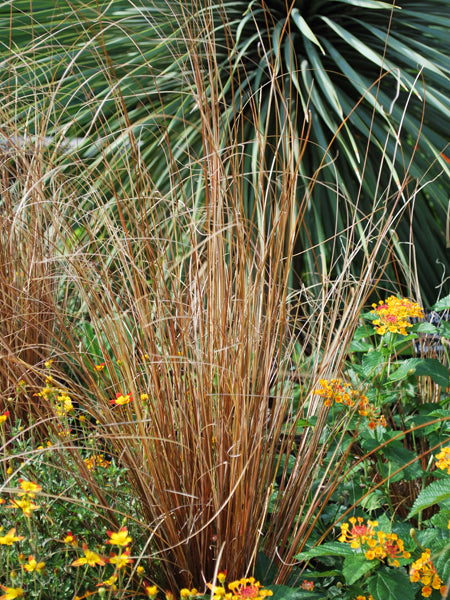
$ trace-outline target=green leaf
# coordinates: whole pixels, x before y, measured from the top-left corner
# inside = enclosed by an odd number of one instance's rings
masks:
[[[372,577],[368,579],[367,584],[368,590],[374,598],[385,600],[414,600],[416,590],[411,584],[409,578],[405,572],[399,569],[389,569],[382,567]]]
[[[390,375],[388,379],[388,383],[390,382],[399,381],[407,378],[410,374],[411,370],[415,371],[418,364],[423,360],[418,358],[412,358],[398,363],[397,362],[398,367]]]
[[[426,333],[434,335],[438,333],[438,328],[434,325],[430,323],[426,322],[421,322],[423,323],[419,323],[415,329],[415,331],[422,333]]]
[[[381,368],[385,362],[385,358],[381,352],[377,351],[372,351],[362,358],[362,362],[363,372],[366,377],[373,377]]]
[[[304,36],[320,48],[323,55],[325,52],[319,41],[311,29],[306,21],[300,13],[298,9],[294,8],[291,13],[292,19]]]
[[[296,556],[296,560],[308,560],[311,558],[323,556],[350,556],[354,555],[354,551],[348,544],[339,542],[327,542],[311,549],[307,551],[303,552]]]
[[[431,506],[439,503],[450,498],[450,478],[446,478],[435,481],[422,490],[414,503],[412,508],[408,516],[410,518],[419,512]]]
[[[364,575],[378,566],[378,562],[367,560],[363,555],[355,554],[355,555],[346,557],[344,561],[342,572],[347,585],[351,585],[361,579]]]
[[[317,599],[322,597],[322,595],[316,592],[312,592],[304,590],[298,587],[292,587],[285,585],[267,585],[267,589],[273,591],[273,597],[279,600],[288,600]]]
[[[437,302],[432,307],[434,311],[440,311],[450,309],[450,294],[449,294]]]
[[[450,385],[449,373],[449,369],[439,361],[437,359],[429,358],[423,358],[415,369],[415,374],[418,376],[430,376],[433,380],[436,383],[442,387],[446,387]]]

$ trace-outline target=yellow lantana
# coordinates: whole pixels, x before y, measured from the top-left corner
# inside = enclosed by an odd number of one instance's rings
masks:
[[[408,320],[410,317],[423,318],[423,311],[419,305],[407,299],[401,299],[391,295],[386,301],[380,301],[379,304],[373,304],[372,314],[375,314],[378,318],[373,321],[376,333],[383,335],[387,333],[398,333],[405,336],[409,333],[405,329],[413,326]]]

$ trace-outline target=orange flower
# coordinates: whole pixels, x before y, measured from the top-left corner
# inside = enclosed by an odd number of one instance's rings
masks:
[[[33,511],[37,510],[41,507],[32,502],[27,496],[25,499],[19,500],[12,499],[9,506],[12,508],[20,508],[25,516],[32,516]]]
[[[447,470],[447,473],[450,474],[450,447],[441,448],[440,452],[436,454],[436,467],[442,470]]]
[[[6,421],[10,414],[11,413],[7,410],[1,414],[0,415],[0,424]]]
[[[99,372],[103,370],[105,368],[106,364],[107,363],[103,362],[94,366],[94,369]]]

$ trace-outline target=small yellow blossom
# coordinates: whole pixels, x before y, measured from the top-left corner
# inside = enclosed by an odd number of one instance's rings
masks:
[[[125,551],[118,555],[112,553],[108,561],[110,563],[115,565],[117,570],[120,570],[128,564],[133,562],[133,560],[129,558],[130,554],[130,550],[128,547]]]
[[[0,536],[0,545],[8,545],[10,546],[15,542],[25,539],[24,536],[16,536],[16,530],[17,529],[13,528],[9,530],[9,532],[4,536]]]
[[[10,414],[11,413],[7,410],[0,414],[0,424],[6,421]]]
[[[115,398],[110,401],[112,405],[117,405],[121,406],[130,403],[133,399],[131,394],[129,393],[124,395],[119,393],[117,393]]]
[[[96,584],[96,587],[107,586],[114,586],[115,589],[115,584],[117,580],[118,579],[116,575],[113,574],[110,578],[100,583]]]
[[[27,572],[32,572],[36,571],[37,573],[41,573],[45,566],[45,562],[37,562],[32,554],[28,558],[28,564],[25,565],[24,568]]]
[[[78,543],[75,535],[70,531],[69,531],[62,541],[65,543],[74,547],[78,547]]]
[[[6,592],[6,593],[0,596],[0,600],[15,600],[16,598],[20,598],[22,597],[24,592],[22,588],[16,588],[6,587],[2,585],[0,585],[1,589]]]
[[[156,585],[151,586],[150,584],[144,584],[145,590],[146,593],[149,598],[155,598],[158,592],[158,589]]]
[[[25,516],[32,516],[33,511],[37,510],[41,507],[32,502],[28,497],[23,498],[25,499],[19,500],[12,499],[9,506],[12,508],[20,508]]]
[[[93,551],[89,550],[88,546],[84,542],[83,544],[84,556],[81,557],[72,562],[72,566],[79,566],[86,565],[93,566],[97,565],[104,566],[107,562],[100,555]]]
[[[126,527],[122,527],[117,533],[115,532],[107,531],[107,535],[109,536],[109,540],[105,543],[119,546],[127,546],[133,539],[128,535],[128,531]]]
[[[26,495],[30,498],[34,500],[36,493],[42,491],[42,487],[36,483],[20,479],[19,478],[19,485],[22,491],[17,493],[18,497]]]
[[[423,597],[429,597],[431,594],[433,589],[439,590],[442,596],[446,596],[446,588],[439,576],[434,565],[431,560],[431,553],[429,549],[426,549],[422,554],[420,558],[413,563],[410,567],[410,582],[419,582],[423,585],[422,592],[421,591]]]

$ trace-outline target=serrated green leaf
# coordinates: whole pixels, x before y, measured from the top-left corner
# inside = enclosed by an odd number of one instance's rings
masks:
[[[354,554],[354,550],[347,544],[339,542],[327,542],[311,549],[307,551],[303,552],[296,556],[296,560],[308,560],[311,558],[323,556],[350,556]]]
[[[418,332],[423,333],[427,333],[432,334],[434,335],[438,333],[438,328],[434,325],[430,323],[426,322],[423,322],[418,324],[415,330]]]
[[[397,569],[380,568],[374,575],[368,579],[367,584],[368,589],[374,598],[386,600],[414,600],[416,590],[411,584],[409,578],[404,571]]]
[[[432,559],[437,571],[440,578],[445,582],[449,581],[450,575],[450,541],[447,540],[445,543],[440,544],[440,547],[432,546]]]
[[[367,560],[364,556],[355,554],[355,555],[346,557],[344,561],[342,573],[348,586],[351,585],[361,579],[364,575],[378,566],[376,562]]]
[[[434,311],[438,311],[450,309],[450,294],[449,294],[437,302],[432,307]]]
[[[429,358],[425,358],[420,361],[415,370],[415,374],[418,376],[428,376],[432,378],[436,383],[442,387],[446,387],[450,385],[449,373],[449,369],[439,361],[437,359]]]
[[[399,381],[406,378],[410,373],[411,370],[416,371],[416,369],[419,364],[423,359],[416,358],[413,358],[397,363],[398,367],[390,375],[388,379],[388,383],[390,382]]]
[[[439,334],[442,338],[449,339],[450,339],[450,322],[448,321],[441,321],[439,327]]]
[[[422,490],[416,500],[408,516],[410,518],[426,508],[433,505],[438,504],[444,500],[450,499],[450,478],[435,481]]]
[[[362,366],[365,377],[370,377],[375,375],[381,368],[385,364],[385,359],[382,353],[378,351],[372,351],[362,358]]]

